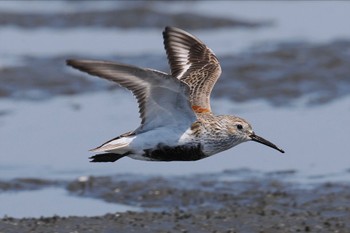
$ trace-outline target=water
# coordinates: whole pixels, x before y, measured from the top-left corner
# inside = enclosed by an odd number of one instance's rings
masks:
[[[2,179],[10,179],[18,177],[38,177],[48,179],[74,179],[81,176],[121,174],[127,173],[140,174],[154,174],[162,176],[217,172],[234,169],[247,168],[264,172],[287,170],[296,170],[294,181],[299,182],[336,181],[348,181],[350,177],[350,163],[348,138],[350,113],[350,98],[346,96],[327,104],[320,104],[310,107],[303,104],[313,97],[306,95],[287,106],[272,107],[265,101],[258,100],[237,103],[224,99],[213,99],[212,106],[215,113],[237,114],[251,122],[255,129],[256,133],[274,142],[287,152],[283,155],[259,144],[251,142],[243,144],[207,159],[195,162],[159,162],[155,163],[138,161],[126,158],[111,164],[92,164],[88,162],[88,150],[117,135],[136,128],[139,123],[136,101],[127,91],[101,91],[74,95],[55,95],[49,99],[39,96],[41,101],[20,100],[8,97],[0,99],[0,175]],[[272,22],[272,25],[256,29],[238,28],[202,29],[192,30],[196,35],[210,46],[219,57],[234,54],[248,54],[258,47],[266,50],[273,49],[277,43],[292,42],[308,42],[312,44],[326,43],[341,39],[349,41],[350,33],[346,24],[350,19],[350,4],[346,2],[337,3],[319,2],[271,2],[267,3],[249,2],[221,2],[217,4],[210,2],[172,3],[168,5],[159,2],[151,5],[156,9],[172,12],[188,11],[215,16],[238,17],[245,19]],[[164,56],[161,33],[162,28],[150,28],[110,29],[94,27],[64,28],[59,29],[44,27],[32,29],[10,26],[0,27],[0,69],[1,75],[0,80],[7,76],[6,69],[24,64],[24,60],[29,56],[40,58],[60,56],[107,57],[115,55],[132,56],[138,55],[153,56]],[[57,215],[97,215],[109,212],[133,210],[133,207],[112,205],[90,199],[83,199],[70,196],[62,189],[46,189],[42,190],[0,194],[1,216],[5,214],[16,217],[32,217]],[[18,3],[0,2],[0,10],[16,12],[64,12],[95,9],[95,4],[89,3],[85,8],[78,4],[68,10],[69,3],[61,1],[50,4],[35,1],[25,9]],[[36,211],[35,205],[47,205],[48,197],[60,201],[52,202],[47,210]],[[16,210],[10,203],[20,203],[28,207]],[[108,9],[109,4],[97,7],[101,10]],[[55,70],[46,75],[51,76],[60,71]],[[60,203],[71,202],[63,208]],[[37,87],[33,81],[33,93]]]
[[[0,200],[1,206],[0,213],[0,217],[5,217],[3,216],[18,218],[23,218],[36,217],[34,218],[45,217],[60,216],[64,217],[73,216],[95,216],[102,215],[108,212],[123,212],[132,210],[138,212],[138,208],[120,204],[102,202],[102,200],[87,198],[83,198],[70,195],[65,190],[57,188],[47,188],[47,189],[31,191],[24,191],[13,193],[14,192],[0,193]]]
[[[346,136],[350,129],[347,121],[350,116],[350,99],[348,98],[320,107],[274,108],[263,102],[248,103],[239,105],[219,100],[212,102],[214,112],[219,113],[236,114],[250,121],[257,133],[277,144],[287,152],[283,155],[269,148],[253,142],[245,143],[220,154],[201,161],[184,163],[180,162],[146,162],[123,158],[118,163],[92,164],[88,162],[88,158],[91,154],[88,150],[117,135],[137,127],[139,123],[137,106],[132,96],[127,93],[113,92],[58,98],[49,101],[28,103],[24,101],[3,101],[1,105],[12,112],[0,118],[2,150],[7,152],[8,156],[1,156],[1,166],[8,166],[12,169],[1,169],[0,174],[2,178],[23,177],[72,178],[82,175],[102,175],[122,173],[173,175],[214,172],[245,167],[265,171],[294,169],[308,176],[332,174],[340,172],[349,175],[345,171],[349,168],[350,158],[345,156],[349,148]]]

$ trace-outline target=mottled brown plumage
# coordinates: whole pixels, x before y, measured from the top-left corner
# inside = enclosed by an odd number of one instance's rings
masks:
[[[190,87],[190,94],[189,99],[193,109],[197,113],[207,113],[211,112],[210,101],[210,95],[213,88],[221,73],[221,68],[217,58],[210,48],[209,48],[201,41],[192,35],[180,29],[172,27],[166,27],[163,33],[164,42],[164,46],[167,54],[172,76],[175,77],[184,82]]]

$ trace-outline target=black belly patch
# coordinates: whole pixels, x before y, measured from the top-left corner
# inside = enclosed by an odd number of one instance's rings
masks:
[[[162,161],[194,161],[202,159],[206,157],[208,157],[202,152],[200,144],[196,145],[188,145],[178,146],[172,147],[164,145],[160,145],[155,149],[147,149],[143,151],[146,152],[142,155],[153,160]]]

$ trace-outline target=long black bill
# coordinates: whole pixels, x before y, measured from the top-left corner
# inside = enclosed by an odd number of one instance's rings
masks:
[[[275,149],[281,152],[281,153],[285,153],[284,150],[283,150],[279,148],[274,144],[267,140],[261,137],[256,135],[257,134],[253,134],[249,136],[251,137],[250,138],[254,141],[265,145]]]

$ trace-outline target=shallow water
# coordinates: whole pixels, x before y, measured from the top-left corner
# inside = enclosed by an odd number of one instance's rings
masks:
[[[346,171],[349,167],[350,161],[347,152],[350,148],[347,142],[347,133],[350,129],[347,123],[350,116],[350,99],[346,98],[327,105],[312,107],[274,108],[262,102],[243,104],[233,104],[226,101],[212,101],[213,111],[219,113],[236,114],[249,120],[255,129],[256,133],[272,141],[285,150],[287,154],[281,154],[269,148],[259,144],[251,142],[245,143],[222,153],[200,161],[187,163],[181,162],[145,162],[124,158],[116,163],[94,164],[88,162],[88,156],[92,156],[88,150],[119,134],[135,128],[139,123],[137,107],[130,93],[112,92],[60,98],[41,102],[11,101],[2,101],[2,104],[10,113],[0,118],[2,150],[5,154],[1,158],[2,169],[0,173],[3,178],[21,177],[25,176],[34,177],[66,177],[72,178],[82,175],[91,175],[122,173],[171,174],[187,174],[213,172],[244,167],[263,171],[286,170],[294,169],[306,176],[313,176],[331,177],[335,174],[350,175]],[[335,117],[337,121],[329,121]]]
[[[97,199],[76,197],[76,196],[68,195],[68,192],[63,189],[57,188],[45,188],[47,189],[16,192],[6,192],[0,194],[0,201],[1,205],[0,214],[0,218],[4,217],[4,216],[16,218],[42,217],[57,216],[65,217],[72,216],[93,216],[102,215],[108,212],[116,212],[135,211],[139,210],[138,208],[120,204],[112,203],[108,203]]]
[[[196,1],[188,3],[179,2],[167,4],[160,2],[153,3],[146,7],[154,10],[175,13],[184,11],[251,22],[271,23],[261,28],[242,27],[206,28],[198,25],[191,31],[210,46],[221,60],[224,74],[213,93],[212,107],[215,113],[236,114],[249,120],[258,134],[274,142],[286,151],[285,155],[253,142],[243,144],[210,158],[196,162],[149,163],[125,158],[113,164],[92,164],[87,161],[90,154],[87,150],[117,135],[136,128],[139,122],[136,102],[128,92],[117,89],[105,81],[83,75],[63,65],[66,58],[77,57],[120,60],[127,63],[167,70],[161,35],[163,27],[158,24],[142,29],[133,24],[126,29],[87,25],[77,27],[65,26],[35,25],[25,28],[16,21],[0,28],[0,145],[2,152],[0,156],[0,177],[5,180],[20,177],[37,177],[49,179],[74,179],[78,177],[131,173],[136,175],[149,174],[162,176],[200,174],[247,168],[254,172],[222,176],[221,180],[234,180],[253,175],[262,176],[267,172],[276,172],[277,177],[281,175],[280,171],[292,171],[293,175],[288,177],[289,181],[302,183],[335,182],[348,181],[350,177],[350,163],[348,138],[350,113],[349,85],[350,35],[347,24],[350,20],[350,3],[306,2],[261,3],[255,2],[223,2],[217,3]],[[0,194],[1,215],[6,214],[21,217],[58,214],[63,215],[93,215],[107,212],[124,211],[118,206],[108,206],[94,200],[73,198],[61,189],[42,190]],[[50,12],[55,13],[97,10],[101,14],[112,7],[118,8],[140,6],[123,3],[83,4],[58,1],[51,4],[32,1],[25,7],[16,2],[0,2],[0,10],[17,14]],[[47,197],[72,202],[72,208],[63,210],[53,202],[48,212],[35,212],[35,204],[20,212],[12,212],[10,201],[18,203],[22,200],[32,203],[38,202],[28,198],[43,199]],[[92,207],[79,212],[80,206]]]

